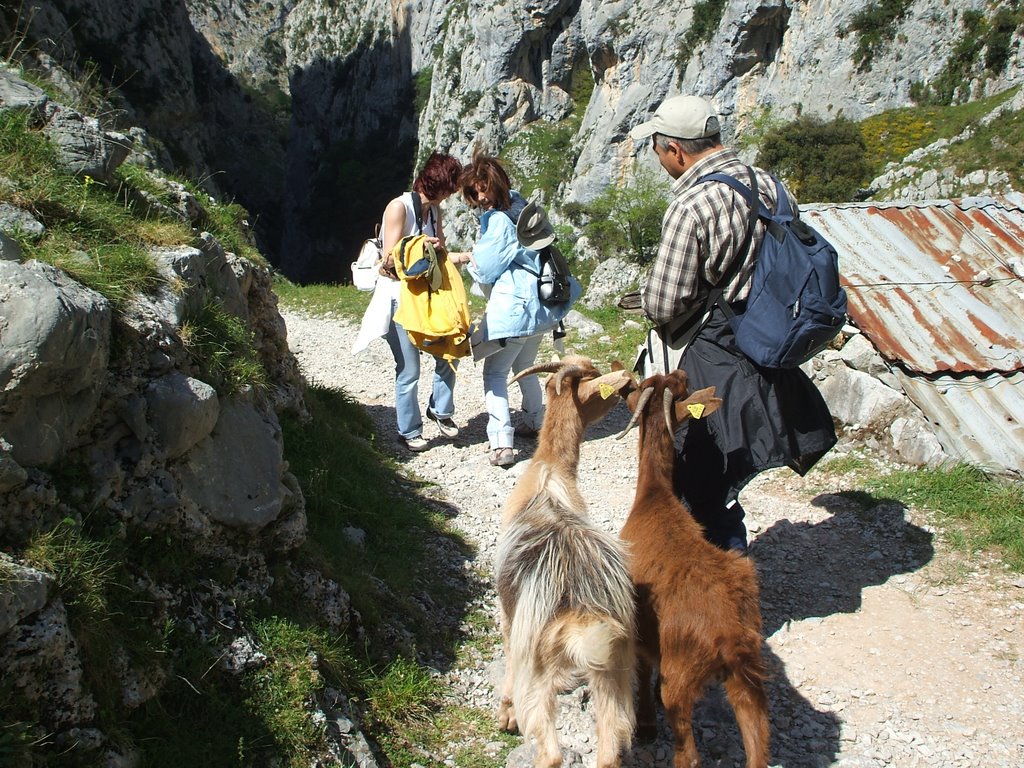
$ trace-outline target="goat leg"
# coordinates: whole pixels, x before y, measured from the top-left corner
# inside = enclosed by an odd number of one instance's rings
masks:
[[[594,700],[597,719],[597,768],[619,768],[621,764],[621,754],[630,743],[635,722],[632,687],[633,671],[627,661],[632,654],[625,650],[611,669],[593,670],[590,675],[590,685]]]
[[[513,689],[515,677],[515,672],[509,651],[509,635],[510,631],[509,620],[502,609],[500,617],[500,622],[503,638],[503,646],[506,668],[501,688],[497,715],[498,727],[502,731],[514,734],[518,732],[518,727],[513,702]]]
[[[693,708],[702,690],[702,683],[694,684],[694,680],[703,680],[700,675],[692,677],[687,674],[679,674],[680,670],[663,670],[661,693],[667,719],[673,731],[675,751],[673,768],[697,768],[701,762],[696,746],[692,724]]]
[[[638,679],[638,705],[636,719],[636,734],[637,740],[646,743],[650,743],[656,740],[657,734],[656,709],[654,697],[654,687],[655,683],[653,666],[647,658],[640,656],[637,663]]]
[[[744,746],[747,768],[767,768],[769,761],[769,749],[770,729],[767,697],[760,679],[752,678],[744,674],[743,668],[731,672],[724,682],[726,694],[734,711]]]

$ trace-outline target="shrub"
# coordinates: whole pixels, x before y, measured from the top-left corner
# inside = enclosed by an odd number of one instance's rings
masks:
[[[985,44],[984,37],[988,24],[981,11],[964,11],[962,16],[964,32],[955,45],[943,69],[935,80],[916,92],[915,99],[921,104],[950,105],[957,101],[967,101],[971,93],[971,82],[975,68]]]
[[[998,75],[1005,71],[1011,56],[1012,39],[1015,32],[1024,22],[1024,12],[1019,1],[1014,3],[1012,8],[1000,8],[988,25],[988,29],[985,38],[985,56],[984,65],[987,72],[993,75]]]
[[[698,0],[693,9],[693,13],[690,25],[680,43],[676,58],[677,67],[680,73],[684,72],[688,62],[700,46],[710,41],[721,22],[726,6],[726,0]]]
[[[762,143],[757,159],[757,164],[784,178],[792,192],[803,202],[841,202],[855,199],[859,190],[870,181],[872,168],[867,156],[865,142],[857,125],[850,120],[840,117],[828,122],[815,117],[803,116],[792,122],[768,131]]]
[[[857,43],[853,57],[859,71],[863,72],[870,71],[873,57],[894,41],[898,24],[904,19],[912,5],[912,0],[882,0],[878,2],[872,2],[853,15],[848,30],[856,33]]]
[[[619,252],[638,264],[645,265],[653,262],[660,237],[662,219],[667,206],[668,185],[650,170],[641,169],[626,188],[611,186],[592,202],[565,209],[565,213],[578,221],[585,221],[582,228],[604,258]]]

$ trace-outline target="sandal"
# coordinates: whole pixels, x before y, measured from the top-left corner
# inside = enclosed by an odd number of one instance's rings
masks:
[[[491,453],[490,460],[490,464],[494,466],[508,467],[515,463],[512,447],[494,449]]]

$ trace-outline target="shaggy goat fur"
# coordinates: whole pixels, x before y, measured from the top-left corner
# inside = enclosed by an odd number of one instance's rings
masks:
[[[498,713],[500,727],[536,739],[538,750],[534,765],[538,768],[555,768],[562,763],[555,727],[556,695],[582,676],[588,681],[597,712],[598,768],[618,768],[622,750],[629,745],[635,722],[632,690],[635,666],[635,600],[624,547],[616,537],[600,530],[589,520],[576,481],[580,442],[587,425],[602,418],[634,382],[622,369],[603,376],[584,358],[569,358],[561,364],[535,366],[519,374],[517,378],[542,371],[553,372],[547,383],[547,408],[534,457],[506,501],[496,560],[496,583],[501,606],[506,672]]]
[[[708,682],[722,680],[742,735],[748,768],[765,768],[769,759],[769,729],[757,575],[752,561],[734,552],[723,551],[706,541],[698,524],[673,492],[672,475],[675,452],[673,436],[679,423],[687,418],[707,416],[722,404],[711,387],[689,395],[685,372],[648,378],[626,399],[633,416],[623,435],[639,420],[639,473],[635,501],[620,535],[631,547],[631,570],[638,597],[639,679],[638,736],[653,739],[656,728],[652,673],[660,665],[661,699],[675,739],[675,768],[695,768],[700,760],[693,738],[692,710]]]

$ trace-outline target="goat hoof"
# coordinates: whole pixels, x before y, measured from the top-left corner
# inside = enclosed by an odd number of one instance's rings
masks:
[[[499,730],[507,733],[514,734],[518,734],[518,725],[514,713],[510,707],[503,707],[499,710],[498,717],[498,722]]]
[[[650,743],[655,741],[657,737],[657,726],[654,724],[638,724],[635,733],[637,741],[644,743]]]

